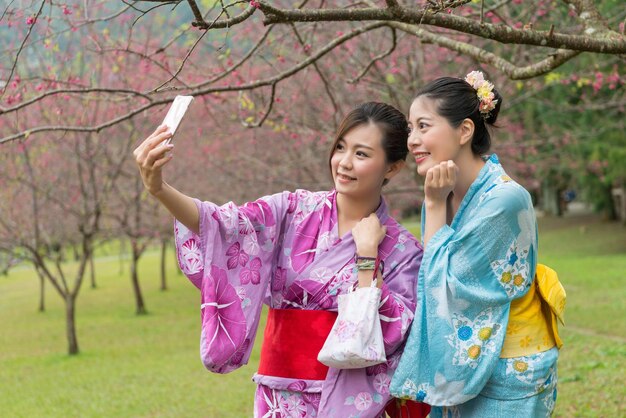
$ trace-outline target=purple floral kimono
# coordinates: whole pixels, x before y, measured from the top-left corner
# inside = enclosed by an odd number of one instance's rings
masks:
[[[203,364],[212,372],[227,373],[247,363],[258,326],[263,302],[273,308],[337,311],[337,295],[347,292],[357,279],[354,267],[355,246],[351,233],[339,238],[337,226],[336,192],[314,192],[300,190],[267,196],[242,206],[231,203],[220,206],[207,202],[196,201],[200,213],[199,235],[194,234],[178,221],[175,225],[176,245],[179,264],[183,272],[201,292],[201,312],[202,324],[200,351]],[[375,213],[387,228],[387,235],[379,247],[379,254],[385,262],[384,281],[379,310],[388,362],[364,369],[329,369],[325,380],[301,380],[256,374],[252,378],[258,385],[255,398],[255,417],[380,417],[388,400],[390,378],[399,361],[399,348],[403,344],[415,310],[417,277],[423,249],[413,236],[388,215],[384,200]]]

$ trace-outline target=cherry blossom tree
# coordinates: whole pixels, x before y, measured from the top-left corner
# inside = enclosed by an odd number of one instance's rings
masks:
[[[0,142],[8,142],[37,132],[56,131],[96,132],[170,102],[174,93],[183,92],[197,96],[234,92],[256,92],[265,96],[265,105],[245,125],[256,126],[262,124],[273,109],[278,86],[310,66],[318,70],[321,62],[340,58],[336,52],[352,40],[366,44],[374,38],[383,38],[386,44],[358,70],[354,79],[360,79],[378,61],[390,58],[402,42],[409,42],[416,48],[433,45],[463,56],[514,79],[528,79],[546,74],[578,56],[587,54],[618,55],[626,53],[626,39],[623,32],[623,13],[609,0],[597,4],[590,0],[537,1],[531,5],[520,0],[484,1],[458,0],[337,2],[333,7],[322,2],[317,6],[306,0],[294,5],[293,1],[135,1],[122,5],[99,1],[87,1],[76,4],[41,1],[10,2],[0,20],[22,32],[6,44],[1,77],[4,81],[0,113],[17,119],[17,114],[56,95],[82,96],[91,107],[98,100],[113,100],[124,103],[112,117],[98,119],[95,124],[68,125],[63,123],[23,127],[12,134],[2,136]],[[83,47],[86,27],[103,28],[100,33],[89,30],[88,46],[81,53],[97,54],[99,62],[108,62],[109,76],[94,80],[68,78],[63,80],[44,72],[30,71],[30,61],[41,47],[53,50],[64,47],[77,54],[75,44]],[[118,60],[137,60],[133,73],[145,79],[141,87],[126,85],[115,75],[119,70]],[[157,35],[157,26],[178,27],[163,37]],[[331,93],[336,82],[326,73],[327,91]]]

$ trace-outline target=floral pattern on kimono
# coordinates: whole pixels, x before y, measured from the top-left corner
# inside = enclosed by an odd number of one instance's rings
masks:
[[[462,416],[500,416],[487,410],[501,407],[497,400],[525,399],[528,404],[544,405],[535,398],[550,385],[545,383],[552,370],[556,370],[557,348],[525,358],[500,359],[511,301],[525,295],[534,279],[537,253],[537,226],[529,193],[506,175],[496,156],[491,155],[470,187],[450,225],[445,225],[434,234],[426,248],[418,280],[418,306],[405,349],[391,384],[391,391],[394,396],[422,400],[433,406],[431,416],[453,416],[457,411]],[[530,416],[541,416],[550,411],[538,406],[538,410],[531,409]],[[427,214],[422,210],[422,229]],[[550,384],[556,381],[555,375]]]
[[[199,234],[194,234],[179,222],[175,223],[176,248],[180,268],[201,293],[201,321],[200,355],[204,365],[212,372],[227,373],[247,363],[256,333],[263,303],[275,308],[337,311],[337,296],[347,292],[357,279],[354,264],[355,245],[350,232],[339,238],[337,227],[336,192],[313,192],[299,190],[264,197],[256,201],[239,206],[231,202],[221,206],[208,202],[196,201],[200,217]],[[256,374],[253,379],[258,385],[255,400],[255,416],[287,417],[292,416],[343,417],[379,417],[390,397],[389,384],[399,358],[399,349],[405,341],[415,308],[417,275],[422,257],[421,245],[407,231],[388,215],[386,204],[383,200],[376,212],[388,231],[379,248],[379,255],[386,262],[379,310],[388,362],[365,369],[340,370],[331,368],[323,381],[294,379]]]

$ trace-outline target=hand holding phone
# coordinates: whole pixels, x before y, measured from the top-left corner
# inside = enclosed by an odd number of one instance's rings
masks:
[[[173,137],[185,114],[189,106],[193,100],[193,96],[187,96],[177,95],[169,109],[167,114],[162,124],[167,126]],[[166,142],[166,144],[169,144],[172,138],[169,138]]]

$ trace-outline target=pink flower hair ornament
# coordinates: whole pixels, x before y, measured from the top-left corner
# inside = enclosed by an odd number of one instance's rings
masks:
[[[498,100],[494,100],[495,96],[493,92],[494,85],[485,79],[482,71],[472,71],[463,79],[476,90],[480,102],[479,107],[479,111],[484,118],[488,117],[491,110],[495,109]]]

